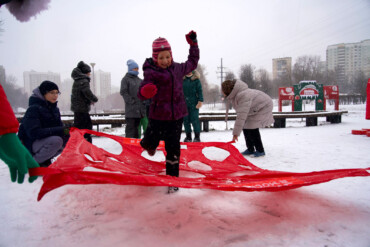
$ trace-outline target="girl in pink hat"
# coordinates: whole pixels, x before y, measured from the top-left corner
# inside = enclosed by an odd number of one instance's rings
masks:
[[[152,57],[147,59],[144,63],[143,68],[144,78],[139,88],[138,97],[143,100],[152,99],[149,112],[149,124],[145,132],[144,137],[140,143],[143,148],[147,151],[149,155],[154,155],[161,139],[165,142],[166,158],[166,175],[179,177],[180,144],[180,140],[182,129],[183,117],[188,115],[186,104],[183,91],[183,77],[187,74],[196,69],[199,59],[199,51],[196,32],[192,31],[185,35],[186,39],[190,46],[188,60],[183,63],[174,63],[170,43],[164,38],[157,38],[152,45]],[[169,187],[169,193],[177,191],[178,187]]]

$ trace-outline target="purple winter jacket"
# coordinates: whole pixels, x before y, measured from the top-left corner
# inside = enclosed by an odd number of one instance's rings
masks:
[[[148,99],[141,95],[140,91],[143,86],[149,83],[155,84],[158,90],[156,95],[152,99],[149,114],[149,118],[157,120],[177,120],[187,115],[188,115],[186,104],[183,91],[183,77],[187,74],[196,69],[199,59],[199,50],[198,46],[190,46],[188,59],[185,63],[181,63],[172,62],[171,66],[165,69],[161,68],[154,64],[153,60],[150,58],[146,59],[143,66],[144,78],[140,85],[138,92],[138,97],[143,100]]]

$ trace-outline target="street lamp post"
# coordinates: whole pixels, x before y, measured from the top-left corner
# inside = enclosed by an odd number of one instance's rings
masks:
[[[92,80],[93,84],[92,82],[93,86],[93,91],[95,95],[96,93],[96,88],[94,74],[94,66],[97,64],[95,63],[90,63],[90,64],[92,67]]]
[[[96,94],[96,86],[95,81],[94,70],[94,66],[97,64],[95,63],[92,62],[92,63],[89,64],[92,66],[92,76],[93,92],[95,96]],[[94,110],[96,114],[96,107],[94,104]]]

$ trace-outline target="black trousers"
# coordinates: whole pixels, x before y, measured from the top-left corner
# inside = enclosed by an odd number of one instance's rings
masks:
[[[126,118],[126,124],[125,133],[125,137],[132,138],[139,138],[139,129],[138,129],[140,122],[141,118]]]
[[[74,127],[81,129],[87,129],[92,130],[92,122],[89,113],[77,112],[75,112],[74,115]],[[88,142],[92,143],[92,139],[90,134],[85,134],[84,137]]]
[[[144,137],[140,143],[143,148],[147,150],[155,150],[158,146],[160,141],[162,140],[165,142],[166,158],[166,174],[172,176],[179,176],[179,172],[180,148],[180,142],[183,120],[183,118],[176,120],[168,121],[149,119],[149,123],[147,128],[144,134]]]
[[[243,133],[245,138],[246,144],[248,151],[253,152],[257,151],[260,152],[264,152],[264,148],[262,142],[260,134],[258,127],[257,129],[243,129]]]

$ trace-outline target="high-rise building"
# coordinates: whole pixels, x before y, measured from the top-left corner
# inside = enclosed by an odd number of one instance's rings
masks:
[[[31,70],[33,71],[26,71],[23,73],[24,83],[24,88],[25,92],[29,95],[31,95],[33,90],[40,85],[43,81],[47,80],[51,81],[55,83],[60,87],[61,83],[61,77],[59,73],[47,72],[38,72]]]
[[[109,72],[105,72],[101,70],[99,70],[94,72],[94,76],[92,78],[91,83],[93,83],[92,87],[90,88],[93,88],[96,95],[98,97],[104,98],[110,95],[111,95],[111,73]]]
[[[0,67],[0,82],[1,84],[5,83],[6,77],[5,69],[1,64]]]
[[[288,76],[290,77],[292,69],[292,58],[290,57],[285,57],[283,58],[276,58],[272,59],[272,72],[273,70],[272,76],[273,80],[275,80],[279,78],[285,78]]]
[[[360,71],[364,72],[367,77],[370,77],[370,39],[369,39],[356,43],[344,43],[327,46],[326,54],[327,70],[330,71],[336,71],[337,77],[340,82],[345,82],[349,80],[354,76],[356,72]]]
[[[65,78],[59,87],[59,92],[60,90],[61,94],[58,99],[58,107],[59,107],[61,111],[68,111],[70,110],[71,102],[71,96],[73,81],[71,78],[67,78],[66,80]]]

